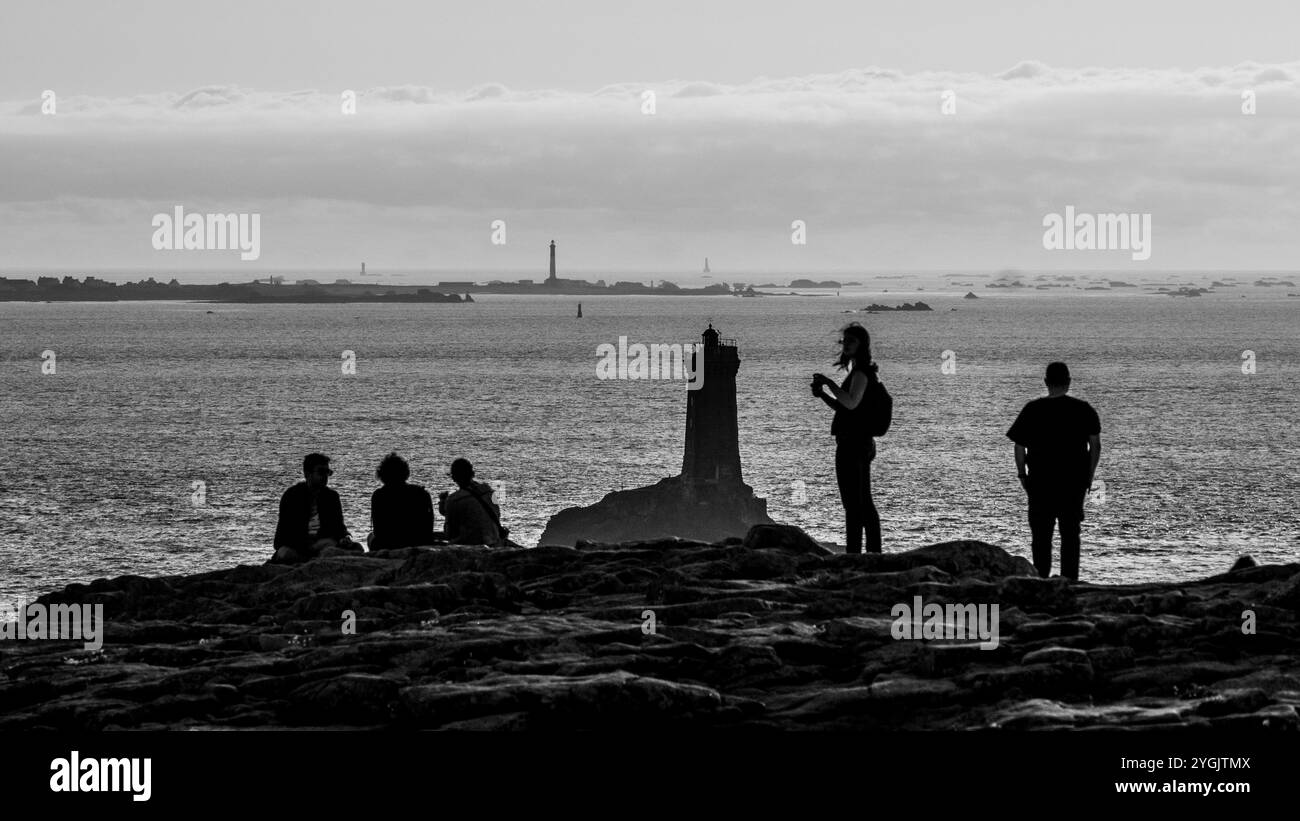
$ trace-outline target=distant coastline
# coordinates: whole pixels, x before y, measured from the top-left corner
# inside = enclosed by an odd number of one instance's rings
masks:
[[[40,277],[37,281],[0,278],[0,301],[104,301],[161,301],[184,300],[218,303],[330,303],[353,302],[416,302],[461,303],[472,299],[422,286],[397,286],[354,284],[342,282],[327,285],[311,282],[288,284],[272,281],[235,284],[180,284],[174,279],[164,283],[149,278],[143,281],[118,284],[91,277],[80,280],[66,276],[61,279],[54,277]]]
[[[472,282],[440,282],[430,286],[371,284],[340,280],[327,284],[304,279],[288,285],[278,277],[237,284],[180,284],[176,279],[161,283],[151,277],[140,282],[115,283],[89,276],[82,280],[66,277],[40,277],[36,280],[0,278],[0,301],[161,301],[184,300],[224,303],[334,303],[357,302],[434,302],[451,303],[472,302],[471,293],[552,295],[757,296],[752,287],[732,286],[722,283],[696,288],[686,288],[667,282],[649,285],[638,282],[617,282],[612,285],[575,280],[559,280],[545,285],[524,281],[512,283],[495,281],[484,284]]]

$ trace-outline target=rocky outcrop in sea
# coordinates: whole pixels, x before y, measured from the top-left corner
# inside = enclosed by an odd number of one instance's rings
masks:
[[[835,555],[794,527],[765,524],[718,543],[675,540],[514,549],[431,547],[361,555],[336,553],[296,566],[244,566],[187,576],[103,578],[44,596],[38,604],[102,603],[107,624],[101,650],[85,650],[78,641],[0,641],[0,728],[78,730],[185,728],[368,728],[511,729],[570,728],[965,729],[1218,728],[1276,730],[1300,728],[1300,565],[1246,567],[1191,583],[1104,585],[1038,579],[1027,561],[989,544],[968,540],[879,555]],[[997,642],[931,636],[953,622],[948,605],[997,605]],[[932,604],[948,615],[920,621]],[[916,626],[922,638],[898,638]],[[898,609],[920,604],[906,620]]]

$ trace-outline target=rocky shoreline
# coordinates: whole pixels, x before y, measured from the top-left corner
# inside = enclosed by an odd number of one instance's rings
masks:
[[[154,579],[132,576],[73,585],[37,600],[45,605],[102,603],[106,622],[101,651],[84,650],[78,641],[0,641],[0,728],[62,730],[268,728],[607,729],[641,728],[898,729],[1300,729],[1300,564],[1243,568],[1192,583],[1104,585],[1037,579],[1028,561],[981,542],[952,542],[900,553],[859,556],[833,554],[794,527],[760,524],[742,539],[714,543],[674,540],[508,550],[467,547],[412,548],[380,554],[326,556],[299,566],[261,565]],[[972,639],[898,639],[893,608],[919,598],[928,604],[998,604],[998,642],[988,650]]]

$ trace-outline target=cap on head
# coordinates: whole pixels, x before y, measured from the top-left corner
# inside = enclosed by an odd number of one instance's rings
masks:
[[[452,479],[459,481],[468,481],[473,479],[474,475],[474,469],[469,460],[462,458],[457,458],[451,463],[450,472]]]
[[[1068,386],[1071,380],[1069,370],[1066,364],[1062,362],[1052,362],[1047,366],[1045,376],[1045,382],[1047,385]]]

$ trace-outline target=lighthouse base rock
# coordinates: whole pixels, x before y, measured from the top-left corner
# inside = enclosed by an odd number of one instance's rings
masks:
[[[751,487],[740,481],[707,483],[678,476],[665,478],[650,486],[612,492],[592,506],[566,508],[551,517],[539,541],[540,545],[575,546],[579,540],[598,542],[621,542],[673,538],[715,542],[731,537],[743,537],[753,525],[774,523],[766,511],[766,500],[755,496]]]

